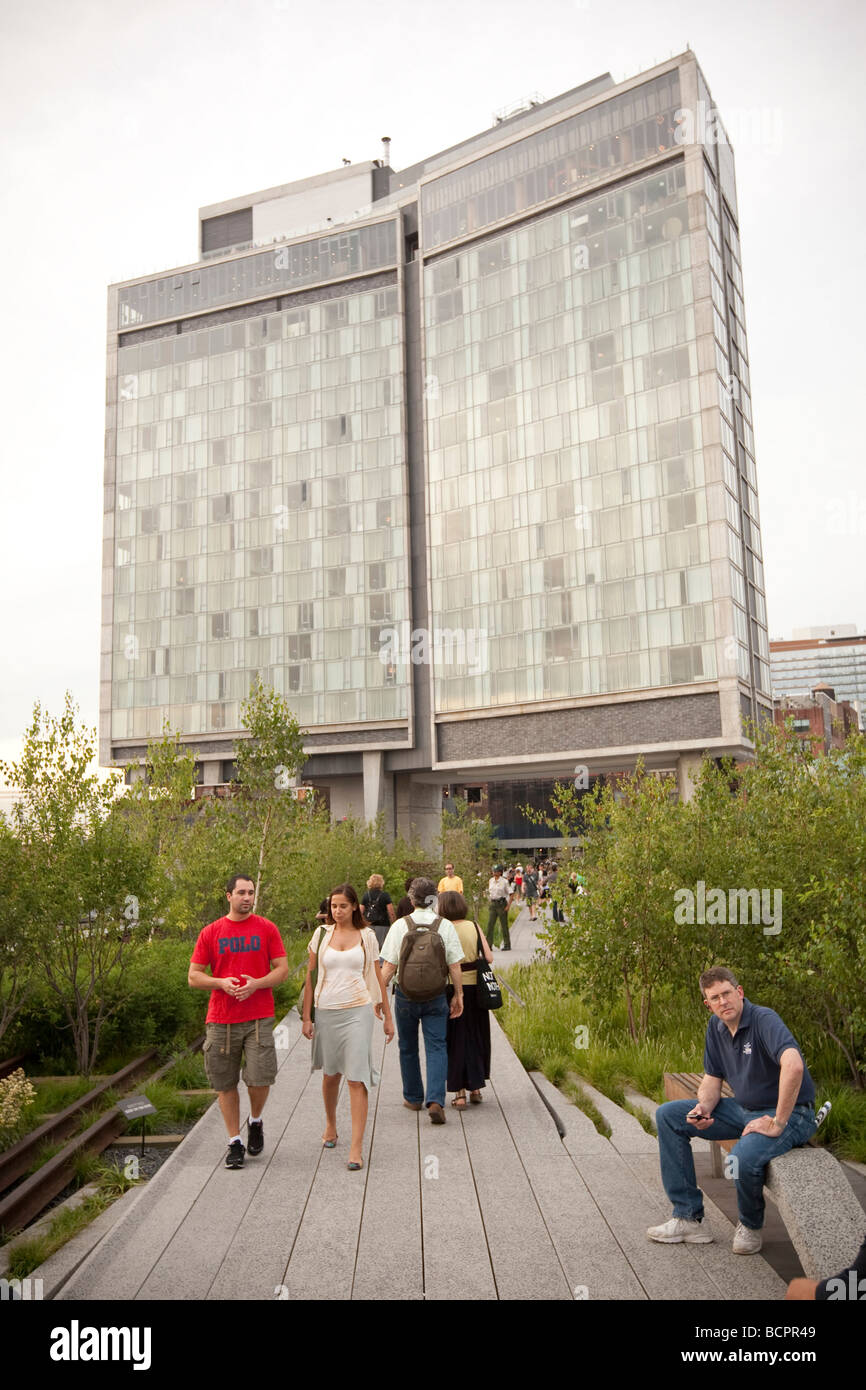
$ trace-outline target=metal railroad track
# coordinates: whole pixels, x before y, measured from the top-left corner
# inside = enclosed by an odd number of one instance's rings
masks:
[[[148,1070],[158,1055],[156,1049],[151,1049],[49,1120],[0,1156],[0,1229],[7,1235],[26,1226],[68,1185],[74,1176],[74,1158],[85,1151],[101,1152],[125,1130],[128,1120],[114,1105],[83,1132],[72,1137],[59,1152],[22,1181],[18,1181],[27,1171],[41,1145],[48,1141],[66,1136],[78,1123],[82,1114],[109,1089],[128,1091]],[[173,1058],[147,1078],[147,1083],[159,1080],[176,1065],[178,1058]],[[186,1055],[198,1051],[204,1040],[203,1034],[187,1050]]]

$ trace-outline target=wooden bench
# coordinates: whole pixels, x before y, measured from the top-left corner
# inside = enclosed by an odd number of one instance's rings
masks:
[[[764,1184],[766,1193],[774,1201],[807,1277],[817,1279],[828,1277],[849,1266],[855,1257],[866,1229],[866,1216],[841,1166],[829,1151],[816,1143],[813,1136],[805,1146],[792,1149],[768,1163]],[[694,1100],[702,1077],[697,1073],[664,1074],[664,1089],[667,1100]],[[721,1148],[731,1151],[738,1140],[712,1140],[713,1176],[723,1176]],[[723,1081],[722,1096],[733,1096],[730,1088]]]

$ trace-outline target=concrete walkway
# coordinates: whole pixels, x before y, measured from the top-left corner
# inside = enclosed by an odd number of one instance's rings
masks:
[[[494,963],[497,968],[507,969],[516,964],[531,964],[538,954],[546,955],[546,947],[536,934],[538,930],[544,931],[551,916],[549,908],[541,904],[536,907],[537,916],[535,920],[530,919],[528,907],[523,903],[519,914],[510,928],[511,951],[503,951],[498,947],[494,948]],[[486,915],[481,922],[482,929],[486,929]]]
[[[409,1113],[402,1104],[397,1045],[376,1044],[383,1061],[382,1085],[372,1093],[363,1171],[351,1174],[346,1167],[350,1126],[345,1087],[338,1108],[339,1147],[323,1151],[320,1074],[310,1077],[310,1048],[293,1013],[286,1022],[285,1048],[265,1115],[266,1151],[237,1172],[224,1169],[225,1134],[217,1106],[213,1106],[151,1181],[126,1203],[117,1222],[56,1295],[67,1300],[407,1299],[740,1299],[781,1297],[785,1286],[759,1255],[740,1259],[730,1254],[731,1223],[713,1206],[708,1214],[719,1243],[708,1246],[657,1246],[645,1239],[645,1226],[666,1219],[670,1211],[659,1182],[655,1141],[640,1130],[605,1139],[552,1087],[551,1101],[564,1119],[567,1137],[561,1141],[550,1112],[494,1019],[492,1076],[482,1103],[461,1114],[448,1106],[446,1126],[433,1128],[426,1114]]]

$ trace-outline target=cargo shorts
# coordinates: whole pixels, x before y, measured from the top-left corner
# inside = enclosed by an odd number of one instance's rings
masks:
[[[243,1080],[247,1086],[272,1086],[277,1076],[277,1059],[273,1033],[274,1017],[231,1024],[207,1023],[203,1057],[208,1083],[218,1092],[236,1089],[240,1075],[242,1054],[244,1058]]]

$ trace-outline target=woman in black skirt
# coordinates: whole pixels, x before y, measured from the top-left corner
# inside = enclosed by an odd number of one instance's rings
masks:
[[[438,896],[438,914],[451,921],[464,949],[464,958],[461,964],[463,975],[463,1012],[458,1018],[448,1020],[447,1037],[448,1061],[447,1090],[457,1093],[451,1105],[460,1110],[466,1109],[466,1090],[470,1092],[469,1099],[472,1104],[482,1103],[481,1091],[490,1072],[491,1044],[489,1011],[479,1007],[477,1000],[477,972],[473,967],[480,953],[490,965],[493,961],[493,954],[481,930],[467,915],[467,905],[464,896],[456,892],[444,892]]]

